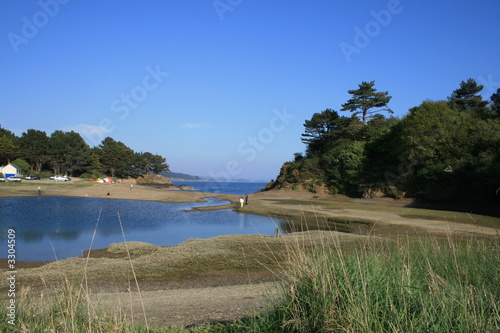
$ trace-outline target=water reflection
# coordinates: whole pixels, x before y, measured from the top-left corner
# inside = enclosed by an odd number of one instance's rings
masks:
[[[80,255],[83,250],[88,249],[94,228],[97,230],[93,248],[102,248],[114,243],[123,241],[118,215],[120,215],[127,241],[140,241],[162,246],[176,245],[190,238],[206,238],[220,235],[257,233],[273,235],[276,220],[268,217],[236,213],[230,210],[182,212],[193,207],[227,203],[216,199],[210,199],[204,203],[170,203],[94,198],[50,197],[23,197],[19,198],[0,198],[1,230],[0,240],[5,240],[9,228],[15,229],[20,258],[17,260],[54,260],[53,247],[59,259]]]
[[[17,240],[21,239],[23,241],[29,243],[34,243],[43,241],[44,237],[44,233],[40,231],[31,230],[27,230],[23,232],[22,232],[16,236]]]

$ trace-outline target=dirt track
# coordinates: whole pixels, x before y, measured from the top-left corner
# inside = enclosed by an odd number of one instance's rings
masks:
[[[95,296],[96,303],[109,309],[116,309],[117,305],[121,305],[121,309],[126,315],[130,316],[130,303],[132,306],[134,321],[144,321],[144,312],[150,326],[157,326],[164,327],[174,325],[184,326],[209,322],[221,322],[228,321],[262,312],[269,303],[277,295],[276,284],[269,282],[267,283],[244,284],[214,287],[178,289],[151,291],[135,292],[109,293],[102,293]]]

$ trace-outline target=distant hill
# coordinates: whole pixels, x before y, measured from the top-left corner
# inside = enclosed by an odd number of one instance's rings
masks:
[[[169,171],[167,172],[163,172],[162,175],[170,179],[174,180],[178,179],[179,180],[186,180],[191,181],[204,180],[204,179],[200,177],[178,172],[173,172]]]

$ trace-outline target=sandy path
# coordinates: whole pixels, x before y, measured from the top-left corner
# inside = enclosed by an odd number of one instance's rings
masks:
[[[145,312],[150,327],[177,325],[183,326],[208,322],[229,321],[263,311],[268,303],[277,293],[276,285],[269,282],[265,283],[236,285],[205,288],[178,289],[141,292],[141,296],[136,292],[110,293],[101,293],[97,295],[96,301],[102,308],[113,311],[119,311],[123,314],[129,316],[131,311],[131,303],[134,320],[144,321],[144,312]],[[142,307],[144,303],[144,311]]]

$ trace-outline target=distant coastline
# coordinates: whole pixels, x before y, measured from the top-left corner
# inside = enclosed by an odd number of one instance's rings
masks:
[[[209,182],[230,183],[267,183],[266,181],[262,180],[256,180],[236,179],[232,180],[220,179],[200,179],[196,180],[179,178],[175,178],[167,177],[172,181],[178,181],[199,182]]]
[[[208,178],[197,176],[186,174],[185,173],[168,171],[160,174],[168,178],[172,181],[179,181],[202,182],[231,182],[254,183],[268,183],[270,180],[259,180],[237,179],[222,179]]]

